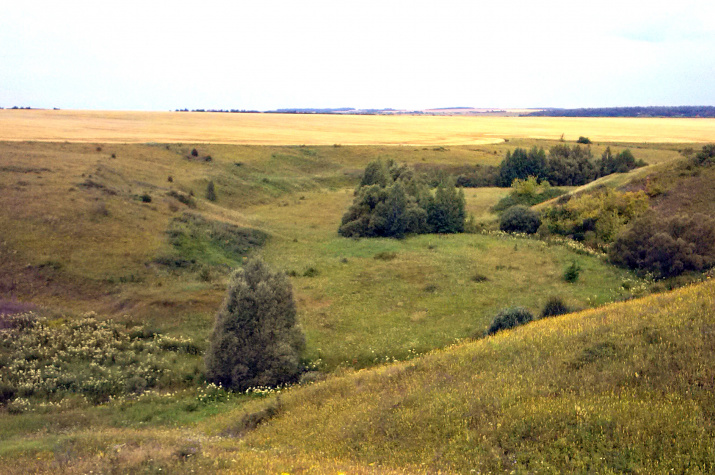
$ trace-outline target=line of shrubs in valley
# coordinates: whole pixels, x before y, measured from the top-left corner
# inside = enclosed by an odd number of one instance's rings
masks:
[[[533,147],[529,150],[517,148],[513,151],[507,151],[504,159],[498,166],[478,165],[447,168],[458,187],[509,187],[515,179],[525,179],[530,176],[534,176],[540,181],[546,180],[554,186],[580,186],[613,173],[624,173],[647,164],[642,160],[636,159],[628,148],[616,153],[612,152],[609,146],[599,158],[595,158],[589,146],[559,144],[549,148],[548,153],[542,148]],[[434,185],[436,181],[444,181],[442,170],[426,170],[428,182]],[[582,136],[581,144],[590,144],[590,140]]]

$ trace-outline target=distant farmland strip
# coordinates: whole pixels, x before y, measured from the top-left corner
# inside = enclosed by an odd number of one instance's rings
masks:
[[[241,114],[162,112],[16,110],[0,110],[0,140],[15,141],[60,141],[110,143],[178,142],[271,145],[351,145],[460,145],[497,143],[509,138],[533,138],[574,140],[580,136],[587,136],[594,141],[667,143],[708,142],[715,141],[715,119],[649,118],[581,118],[503,117],[413,116],[358,116],[275,114]]]

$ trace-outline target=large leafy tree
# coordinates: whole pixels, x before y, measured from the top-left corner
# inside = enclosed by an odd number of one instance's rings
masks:
[[[207,380],[241,391],[252,387],[273,386],[296,381],[301,371],[300,354],[305,344],[305,338],[297,324],[296,308],[289,279],[282,273],[272,272],[261,260],[256,259],[249,262],[232,276],[224,302],[216,317],[215,324],[205,359]]]

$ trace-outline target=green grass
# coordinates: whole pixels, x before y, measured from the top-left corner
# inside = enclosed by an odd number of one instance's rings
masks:
[[[246,440],[244,450],[270,450],[276,453],[320,454],[325,460],[342,459],[389,468],[405,467],[415,473],[445,471],[590,472],[605,473],[631,471],[638,473],[696,472],[707,473],[715,469],[715,402],[712,389],[715,349],[713,337],[715,284],[711,282],[668,294],[536,322],[474,343],[465,344],[412,361],[348,375],[281,395],[283,411],[280,417],[255,431]]]
[[[273,267],[289,273],[308,345],[304,358],[329,375],[327,381],[270,396],[203,396],[201,355],[173,354],[165,361],[172,373],[154,391],[96,406],[71,398],[59,409],[35,399],[31,411],[18,415],[0,412],[0,469],[3,473],[48,472],[214,472],[224,469],[244,473],[419,473],[517,470],[523,472],[595,471],[610,472],[712,471],[712,392],[712,345],[713,285],[709,283],[664,296],[612,306],[603,305],[644,293],[646,283],[598,258],[565,245],[499,234],[423,235],[402,239],[345,239],[336,234],[341,217],[350,204],[361,169],[376,157],[440,167],[499,163],[506,150],[559,143],[533,140],[512,140],[506,144],[462,147],[272,147],[180,144],[112,145],[75,144],[1,143],[0,150],[5,166],[0,177],[0,239],[0,288],[23,300],[39,304],[45,314],[74,316],[90,309],[128,325],[143,323],[173,337],[190,338],[195,347],[204,350],[230,271],[251,253],[260,253]],[[549,298],[556,296],[583,313],[540,321],[489,339],[480,339],[496,313],[506,306],[524,306],[537,316]],[[466,189],[467,210],[485,230],[494,226],[492,208],[510,189]],[[637,173],[652,173],[679,156],[675,145],[612,145],[614,151],[629,146],[637,157],[655,165]],[[253,416],[270,413],[272,417],[236,440],[227,434]],[[575,260],[582,270],[577,282],[565,283],[562,273]],[[158,265],[156,259],[167,256],[195,262],[189,267]],[[202,195],[210,179],[216,184],[217,202],[208,202]],[[196,195],[192,208],[169,194]],[[194,146],[212,161],[187,158]],[[619,187],[637,175],[625,174],[611,184]],[[593,144],[594,155],[598,156],[607,144]],[[137,198],[146,192],[153,198],[149,204]]]
[[[546,244],[540,241],[497,235],[426,235],[409,237],[403,240],[385,239],[345,239],[336,234],[336,224],[352,198],[351,190],[303,194],[304,198],[286,206],[269,205],[251,209],[259,224],[275,236],[264,248],[263,255],[273,265],[297,276],[292,279],[299,309],[299,317],[308,337],[307,357],[312,360],[320,359],[326,370],[341,365],[363,367],[393,358],[402,359],[483,332],[501,308],[517,305],[527,307],[538,315],[549,296],[560,295],[577,307],[595,306],[630,295],[621,285],[623,280],[634,278],[630,273],[617,269],[592,256],[578,255],[563,246]],[[575,258],[584,269],[578,284],[568,284],[562,280],[563,270]],[[316,277],[301,277],[310,266],[319,271]],[[490,280],[477,283],[472,278],[479,272]],[[379,259],[381,253],[395,254],[391,260]]]
[[[13,466],[45,472],[61,462],[71,471],[140,471],[150,467],[176,473],[224,468],[234,473],[371,473],[490,472],[711,473],[715,467],[715,393],[712,387],[715,364],[715,284],[711,281],[668,293],[539,321],[474,342],[465,342],[408,362],[385,365],[368,371],[346,371],[320,383],[295,388],[264,399],[248,398],[182,414],[191,395],[155,396],[148,405],[114,405],[56,414],[0,417],[0,427],[8,433],[0,451],[0,465],[5,473],[15,473]],[[237,439],[229,435],[253,414],[264,413],[266,407],[276,407],[275,414]],[[181,458],[177,452],[190,449],[192,441],[201,448],[194,460]],[[57,431],[42,431],[43,422]]]

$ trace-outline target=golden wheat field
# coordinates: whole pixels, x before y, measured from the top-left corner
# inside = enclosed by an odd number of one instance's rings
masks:
[[[21,141],[57,141],[113,143],[176,142],[272,145],[331,145],[335,144],[388,145],[463,145],[496,143],[513,138],[564,139],[572,140],[585,135],[595,141],[625,142],[676,143],[706,142],[715,140],[715,119],[625,118],[473,117],[443,116],[390,116],[384,115],[364,116],[273,114],[239,114],[217,113],[35,110],[0,110],[0,140]]]

